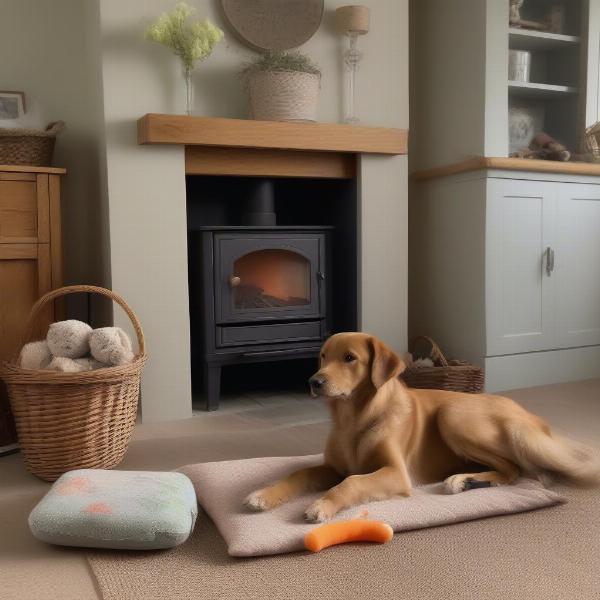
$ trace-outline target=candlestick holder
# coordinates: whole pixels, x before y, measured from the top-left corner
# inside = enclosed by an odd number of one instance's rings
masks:
[[[358,38],[369,32],[369,7],[352,5],[341,7],[336,10],[336,18],[338,29],[347,37],[347,47],[343,53],[346,79],[346,88],[344,102],[344,122],[350,124],[356,124],[360,121],[356,114],[356,76],[363,54],[358,48]]]

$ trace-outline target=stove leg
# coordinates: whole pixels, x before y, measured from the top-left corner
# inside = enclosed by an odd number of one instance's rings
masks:
[[[204,370],[204,386],[206,398],[206,411],[213,411],[218,410],[220,396],[221,366],[209,365],[205,365]]]

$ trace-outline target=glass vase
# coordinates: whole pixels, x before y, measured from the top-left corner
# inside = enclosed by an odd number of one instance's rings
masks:
[[[192,115],[193,101],[193,92],[192,69],[184,69],[185,92],[186,104],[186,115],[190,116]]]

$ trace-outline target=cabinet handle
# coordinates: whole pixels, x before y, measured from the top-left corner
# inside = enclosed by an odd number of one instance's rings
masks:
[[[555,266],[555,254],[553,249],[549,246],[545,251],[546,267],[546,273],[549,278],[552,274]]]
[[[231,275],[229,279],[230,286],[233,288],[239,286],[241,283],[241,279],[240,277],[235,275]]]

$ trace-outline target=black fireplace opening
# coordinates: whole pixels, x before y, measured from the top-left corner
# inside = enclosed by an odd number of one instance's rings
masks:
[[[357,199],[355,182],[351,180],[198,176],[187,176],[188,253],[193,396],[203,395],[207,411],[218,408],[221,390],[250,391],[304,387],[307,375],[314,370],[320,346],[333,332],[357,329],[358,307]]]

